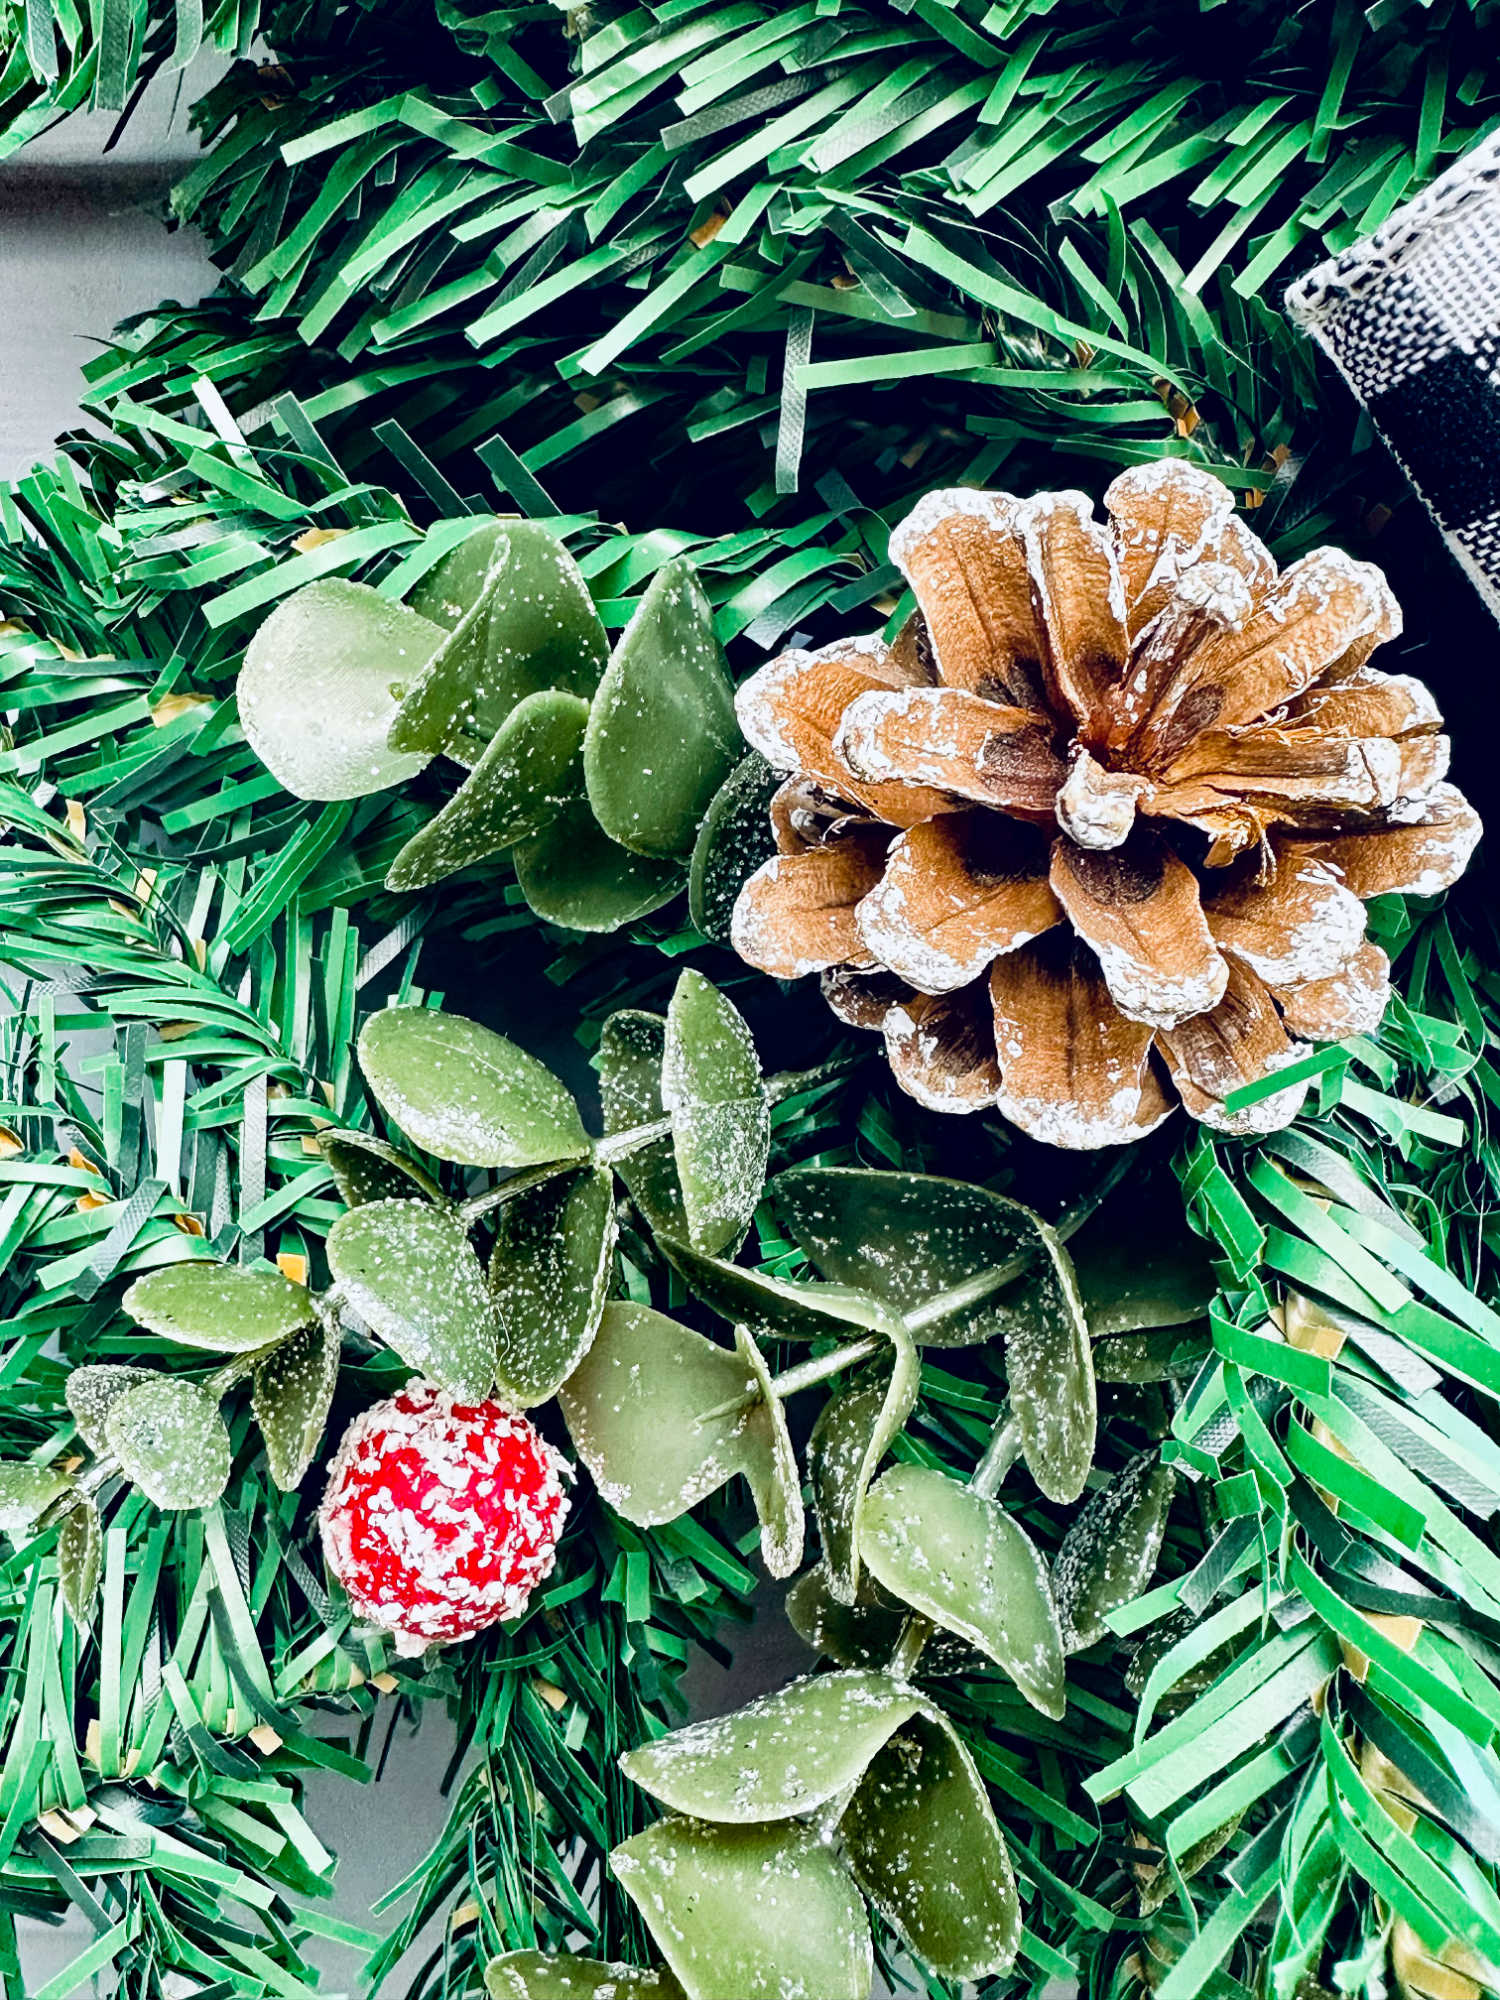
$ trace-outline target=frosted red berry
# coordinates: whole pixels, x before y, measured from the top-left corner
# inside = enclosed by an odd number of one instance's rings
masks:
[[[395,1634],[399,1652],[417,1654],[433,1643],[452,1643],[521,1613],[535,1587],[550,1573],[569,1502],[563,1487],[567,1464],[525,1416],[494,1401],[462,1403],[434,1385],[418,1379],[353,1419],[333,1460],[319,1517],[327,1564],[344,1586],[357,1613]]]

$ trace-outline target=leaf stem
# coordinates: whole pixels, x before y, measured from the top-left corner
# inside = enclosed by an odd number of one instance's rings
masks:
[[[456,1212],[461,1223],[468,1228],[485,1215],[500,1207],[511,1198],[580,1165],[577,1158],[542,1164],[516,1172],[504,1181],[459,1204]]]
[[[778,1402],[834,1376],[879,1352],[886,1343],[883,1335],[869,1335],[833,1349],[824,1355],[812,1358],[772,1378],[770,1386]],[[698,1426],[754,1407],[763,1399],[758,1387],[701,1414],[696,1420]]]

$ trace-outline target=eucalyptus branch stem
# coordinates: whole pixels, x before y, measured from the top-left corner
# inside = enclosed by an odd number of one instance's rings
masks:
[[[869,1335],[833,1349],[824,1355],[812,1358],[772,1378],[770,1386],[778,1402],[807,1388],[829,1379],[879,1352],[887,1344],[883,1335]],[[761,1391],[757,1387],[702,1414],[696,1421],[699,1426],[756,1406],[761,1400]]]
[[[581,1164],[575,1159],[546,1163],[514,1173],[506,1180],[459,1204],[457,1210],[459,1219],[467,1229],[485,1215],[502,1206],[513,1197]]]
[[[617,1160],[627,1158],[651,1144],[672,1134],[672,1122],[670,1117],[665,1116],[645,1124],[627,1128],[605,1136],[594,1143],[593,1156],[598,1165],[611,1165]]]

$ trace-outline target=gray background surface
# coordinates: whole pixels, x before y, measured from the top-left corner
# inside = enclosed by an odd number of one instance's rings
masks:
[[[78,405],[81,368],[120,319],[169,298],[192,303],[213,287],[217,275],[195,231],[169,229],[164,219],[166,190],[192,154],[185,105],[212,80],[213,67],[204,63],[191,75],[187,92],[158,78],[116,149],[102,151],[116,122],[112,116],[73,116],[0,166],[0,477],[14,478],[51,453],[55,437],[85,421]],[[419,1732],[399,1732],[380,1784],[365,1788],[328,1776],[309,1783],[308,1817],[339,1858],[335,1911],[356,1921],[367,1922],[370,1903],[419,1861],[442,1828],[446,1810],[437,1785],[452,1742],[446,1723],[433,1707]],[[777,1611],[778,1594],[767,1590],[763,1617],[738,1637],[735,1667],[727,1674],[705,1660],[693,1669],[692,1694],[698,1713],[720,1713],[806,1669],[811,1661]],[[89,1940],[81,1924],[52,1927],[23,1922],[27,1982],[32,1991],[59,1972]],[[353,1955],[330,1946],[321,1956],[339,1975],[333,1989],[354,1975]]]

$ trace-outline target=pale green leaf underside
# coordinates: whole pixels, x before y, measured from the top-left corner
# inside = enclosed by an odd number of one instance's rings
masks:
[[[511,1041],[464,1017],[415,1006],[397,1006],[376,1013],[366,1022],[357,1043],[360,1065],[375,1097],[400,1128],[427,1152],[463,1165],[516,1167],[585,1157],[590,1144],[571,1094],[543,1064]]]
[[[250,1352],[287,1336],[310,1323],[315,1314],[308,1289],[276,1271],[259,1271],[198,1260],[164,1266],[135,1280],[123,1297],[124,1310],[148,1330],[183,1345],[226,1353]]]

